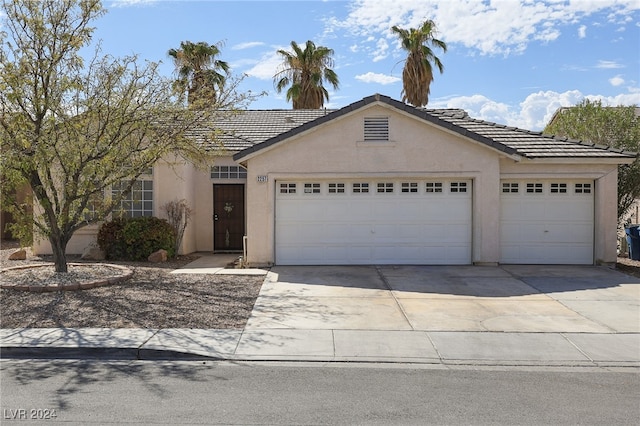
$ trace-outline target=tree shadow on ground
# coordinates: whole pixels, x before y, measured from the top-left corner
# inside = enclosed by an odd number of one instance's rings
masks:
[[[60,412],[74,405],[75,396],[82,393],[89,392],[93,385],[109,382],[125,381],[129,382],[134,381],[139,384],[148,392],[162,399],[168,398],[172,396],[162,383],[163,378],[176,378],[193,382],[200,382],[213,379],[220,380],[228,380],[221,375],[202,374],[203,371],[217,368],[215,362],[155,361],[153,363],[145,361],[107,361],[85,360],[21,360],[0,366],[0,372],[4,379],[20,385],[31,385],[42,382],[55,377],[59,379],[60,384],[53,389],[51,395],[51,408],[55,408]],[[50,385],[42,384],[45,388]]]
[[[640,279],[606,267],[562,265],[517,265],[483,266],[458,265],[444,266],[417,265],[385,265],[381,266],[275,266],[271,272],[277,275],[277,283],[286,283],[280,296],[313,295],[321,285],[330,288],[352,288],[372,290],[388,290],[400,293],[404,292],[476,297],[509,297],[551,293],[560,293],[584,290],[615,289],[627,284],[640,286]]]

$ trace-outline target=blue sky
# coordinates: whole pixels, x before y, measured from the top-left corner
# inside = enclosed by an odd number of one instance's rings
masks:
[[[450,47],[446,54],[438,54],[445,66],[445,73],[437,75],[432,85],[429,108],[464,108],[474,117],[533,130],[541,130],[558,107],[574,105],[585,97],[601,99],[607,105],[640,105],[640,0],[578,0],[568,1],[504,0],[500,1],[460,0],[249,1],[179,0],[103,0],[108,13],[95,22],[95,38],[102,40],[104,53],[120,56],[135,53],[145,60],[163,61],[162,70],[169,77],[175,69],[165,53],[185,40],[224,43],[219,58],[228,62],[234,74],[247,74],[240,89],[269,93],[249,106],[253,109],[290,109],[283,94],[275,93],[272,78],[279,63],[276,50],[288,48],[292,39],[302,45],[307,39],[334,50],[335,69],[340,79],[340,89],[330,92],[329,108],[339,108],[377,92],[401,100],[401,77],[404,55],[390,26],[416,27],[426,19],[434,19],[438,26],[438,37]]]

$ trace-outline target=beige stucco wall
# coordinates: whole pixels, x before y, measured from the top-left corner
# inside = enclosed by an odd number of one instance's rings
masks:
[[[163,208],[167,202],[184,199],[192,210],[191,222],[185,231],[179,254],[186,254],[198,251],[213,251],[213,185],[215,181],[211,179],[209,167],[205,170],[199,169],[176,158],[159,161],[153,168],[154,193],[153,215],[162,218],[167,218]],[[99,225],[91,225],[78,230],[71,239],[67,247],[67,254],[81,254],[88,245],[95,244]],[[33,249],[35,254],[51,254],[51,248],[49,242],[45,239],[39,238],[34,241]],[[236,164],[230,156],[224,156],[215,159],[215,165],[232,165]],[[245,179],[227,179],[218,181],[222,183],[244,183]]]
[[[453,177],[473,179],[473,241],[472,258],[475,263],[496,263],[499,255],[498,236],[499,193],[500,171],[499,154],[494,150],[466,140],[392,109],[375,104],[315,128],[308,133],[287,141],[248,160],[247,209],[248,263],[253,266],[271,265],[274,260],[274,221],[276,181],[280,179],[312,178],[321,179],[368,177]],[[363,142],[363,118],[374,116],[389,116],[390,142]],[[268,176],[268,182],[257,182],[257,176]]]
[[[154,166],[154,185],[153,189],[154,193],[154,216],[162,218],[167,218],[164,207],[168,202],[175,201],[185,200],[190,208],[194,211],[193,182],[198,173],[191,164],[185,164],[181,159],[173,159],[169,161],[161,161]],[[195,251],[194,230],[193,224],[190,224],[185,231],[181,248],[179,254],[189,253]]]

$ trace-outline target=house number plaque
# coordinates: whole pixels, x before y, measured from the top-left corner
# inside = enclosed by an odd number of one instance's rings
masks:
[[[257,182],[267,182],[268,180],[268,176],[266,175],[258,175],[257,178]]]

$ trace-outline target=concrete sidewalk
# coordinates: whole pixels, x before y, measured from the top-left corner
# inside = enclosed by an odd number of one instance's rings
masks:
[[[250,330],[163,329],[99,329],[95,328],[65,329],[54,328],[50,329],[0,329],[3,358],[105,357],[123,359],[164,359],[205,358],[239,361],[259,361],[388,362],[417,363],[452,365],[484,365],[640,367],[640,335],[636,333],[623,334],[451,332],[357,330],[296,330],[292,329]]]
[[[173,273],[236,273],[267,274],[245,330],[171,329],[0,329],[1,357],[92,357],[139,359],[208,358],[241,361],[273,360],[294,361],[400,362],[451,365],[614,366],[640,367],[640,280],[604,267],[546,266],[423,266],[275,267],[270,271],[223,269],[226,259],[208,256]]]

